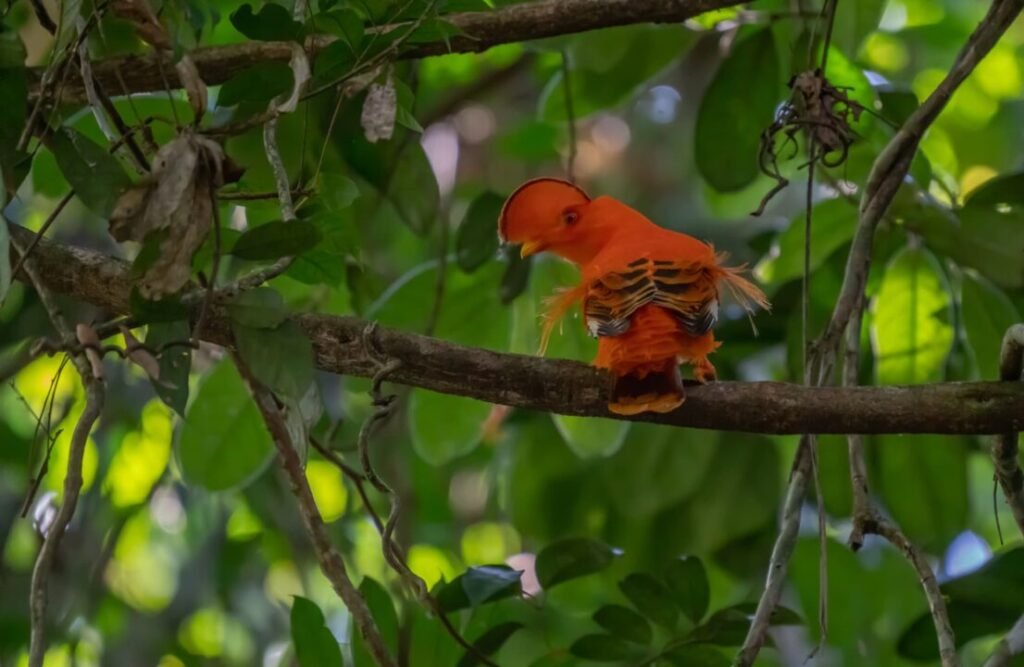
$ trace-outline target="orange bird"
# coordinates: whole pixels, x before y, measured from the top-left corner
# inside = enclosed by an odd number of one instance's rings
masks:
[[[555,296],[550,302],[541,345],[543,351],[554,324],[577,302],[581,302],[587,331],[598,338],[598,352],[593,365],[610,370],[614,378],[608,410],[627,416],[647,411],[670,412],[686,400],[679,369],[680,363],[692,364],[697,381],[715,380],[716,372],[707,356],[720,346],[711,332],[718,318],[720,289],[723,285],[750,313],[755,306],[770,307],[763,291],[742,276],[743,267],[723,267],[725,255],[716,253],[713,247],[692,237],[657,226],[645,216],[614,198],[603,196],[592,199],[580,188],[563,180],[545,178],[528,181],[511,194],[504,205],[499,218],[499,237],[504,243],[521,244],[523,257],[543,251],[550,251],[580,266],[582,283]]]

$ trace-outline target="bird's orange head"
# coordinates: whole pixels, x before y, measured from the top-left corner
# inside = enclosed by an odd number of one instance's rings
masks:
[[[595,217],[586,215],[592,201],[582,189],[566,181],[550,178],[543,178],[529,181],[514,191],[505,202],[500,215],[498,226],[499,237],[503,243],[521,244],[521,255],[525,257],[541,251],[550,251],[577,263],[583,263],[595,256],[605,238]]]

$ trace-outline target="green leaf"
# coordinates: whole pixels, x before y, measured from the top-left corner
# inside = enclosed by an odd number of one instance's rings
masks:
[[[850,3],[838,3],[835,9],[832,42],[842,52],[856,54],[865,37],[878,27],[886,3],[881,0],[860,0]]]
[[[295,596],[290,616],[291,634],[296,656],[300,667],[342,667],[343,663],[340,646],[334,636],[326,625],[322,612],[314,602],[299,596]]]
[[[696,165],[710,186],[721,192],[737,191],[752,183],[758,174],[757,158],[761,132],[771,123],[775,107],[784,93],[773,34],[770,28],[764,28],[738,42],[722,64],[704,95],[697,114],[694,147]],[[751,77],[749,73],[757,71],[757,77]]]
[[[1019,261],[1024,252],[1024,234],[1020,233],[1024,223],[1024,213],[1016,209],[1004,212],[993,208],[978,205],[966,207],[959,211],[959,218],[950,211],[942,210],[905,219],[905,225],[923,235],[928,246],[935,251],[949,257],[961,265],[975,269],[1001,286],[1013,288],[1024,287],[1024,262]]]
[[[510,248],[504,252],[507,261],[506,268],[500,284],[499,295],[501,303],[505,305],[510,304],[522,294],[528,286],[533,257],[521,258],[519,253]]]
[[[984,278],[968,271],[963,274],[961,293],[961,314],[967,338],[975,357],[981,379],[992,380],[999,378],[999,369],[1002,337],[1010,326],[1020,321],[1019,313],[1011,300],[1004,292]]]
[[[638,611],[659,625],[671,629],[675,628],[679,612],[674,603],[672,597],[664,585],[652,576],[641,573],[632,573],[620,582],[619,587],[622,592]]]
[[[906,248],[897,254],[886,268],[880,289],[872,307],[872,325],[877,381],[882,384],[916,384],[942,380],[946,359],[952,347],[954,335],[951,319],[951,300],[950,291],[936,259],[929,251],[919,248]]]
[[[150,378],[156,394],[169,406],[184,418],[189,392],[189,380],[192,358],[192,348],[186,345],[175,345],[164,350],[158,358],[160,374],[158,380]],[[184,321],[155,323],[148,326],[145,342],[147,346],[156,349],[167,343],[185,341],[189,340],[190,334],[188,323]]]
[[[401,154],[385,192],[403,221],[415,232],[422,235],[432,227],[440,206],[440,196],[436,179],[426,155],[418,141],[414,140],[409,142]]]
[[[217,106],[222,107],[234,106],[244,102],[267,102],[278,96],[291,90],[294,84],[294,77],[289,64],[281,62],[267,62],[255,65],[240,72],[223,84],[217,97]]]
[[[857,227],[857,207],[841,198],[823,202],[813,207],[812,216],[810,269],[812,273],[819,268],[838,250],[850,242]],[[756,267],[755,274],[761,284],[770,292],[774,292],[785,283],[801,278],[803,274],[803,252],[805,237],[805,221],[803,213],[794,217],[785,230],[778,235],[771,252]]]
[[[458,264],[464,271],[471,272],[495,256],[498,247],[497,224],[504,201],[503,197],[491,191],[486,191],[472,201],[457,231],[456,238],[456,259]]]
[[[976,638],[1004,634],[1020,616],[1020,612],[1011,612],[954,600],[947,604],[947,611],[954,634],[955,645],[958,647]],[[897,650],[900,655],[911,660],[923,662],[937,662],[939,658],[938,645],[933,619],[929,613],[924,613],[914,620],[898,639]]]
[[[15,149],[24,127],[26,118],[26,104],[0,104],[0,167],[11,168],[21,157]],[[0,66],[0,99],[7,100],[26,100],[28,96],[26,69],[19,63],[16,67]],[[8,41],[0,38],[0,44]]]
[[[409,399],[409,416],[413,446],[417,453],[428,462],[434,465],[440,465],[469,453],[475,449],[481,440],[481,427],[491,411],[491,405],[466,398],[416,389]]]
[[[584,538],[568,538],[551,544],[542,549],[536,557],[535,568],[539,583],[544,589],[548,589],[560,583],[602,571],[612,563],[616,554],[607,544]]]
[[[130,311],[139,323],[150,323],[171,322],[185,320],[189,317],[190,310],[181,303],[180,296],[171,296],[153,301],[145,298],[140,294],[137,287],[133,287],[129,299]]]
[[[677,605],[692,622],[699,623],[707,611],[710,599],[710,587],[704,565],[700,559],[692,556],[684,556],[672,561],[666,570],[665,579],[668,589]]]
[[[120,194],[131,186],[131,181],[119,163],[107,150],[72,128],[61,128],[51,134],[46,146],[52,151],[62,173],[83,203],[99,217],[108,218]]]
[[[299,401],[305,395],[313,381],[314,361],[312,343],[297,322],[288,320],[273,328],[258,328],[235,324],[232,328],[239,353],[249,366],[254,377],[276,393]]]
[[[1013,172],[995,177],[979,186],[968,194],[965,201],[965,207],[980,207],[987,208],[1002,205],[1019,205],[1024,203],[1024,172]]]
[[[629,608],[621,605],[605,605],[596,611],[593,617],[595,622],[610,633],[632,642],[643,645],[649,645],[653,638],[653,631],[648,621],[641,615]]]
[[[308,27],[311,32],[333,35],[340,38],[347,47],[354,53],[362,41],[364,30],[363,22],[359,15],[352,9],[345,7],[319,13],[313,16],[308,23]]]
[[[212,491],[221,491],[242,485],[256,476],[271,458],[273,447],[258,410],[233,364],[223,360],[206,378],[187,412],[178,442],[178,455],[183,478],[190,484],[198,485]]]
[[[248,327],[265,328],[272,328],[277,326],[287,319],[289,313],[281,295],[277,290],[267,287],[260,287],[242,292],[227,304],[228,312],[235,323]]]
[[[650,517],[695,495],[709,469],[718,449],[726,447],[716,432],[681,432],[676,428],[651,424],[635,423],[630,425],[624,445],[609,458],[601,462],[602,478],[612,506],[625,517]],[[593,420],[600,423],[604,420]]]
[[[492,657],[511,636],[524,627],[522,623],[510,621],[502,623],[490,628],[475,640],[472,644],[476,650],[476,653],[467,651],[459,661],[457,667],[474,667],[481,663],[477,653]]]
[[[718,650],[710,646],[694,645],[685,645],[670,650],[665,656],[669,662],[677,667],[729,667],[733,662]]]
[[[271,222],[251,228],[239,237],[231,250],[231,254],[242,259],[255,261],[264,260],[274,260],[282,257],[298,255],[316,246],[322,239],[320,231],[312,222],[301,220]]]
[[[395,607],[390,595],[380,583],[369,577],[364,577],[359,587],[359,591],[366,601],[367,605],[384,641],[385,646],[389,647],[392,651],[396,651],[398,645],[399,623]],[[359,632],[353,632],[352,637],[353,656],[356,667],[376,667],[377,663],[366,649],[365,642]]]
[[[258,13],[254,14],[251,4],[246,3],[231,13],[230,20],[233,26],[241,33],[250,39],[262,41],[301,41],[304,31],[303,25],[293,19],[290,12],[282,6],[272,3],[267,3],[262,6]]]
[[[881,497],[885,498],[887,508],[908,537],[917,544],[934,552],[941,552],[952,538],[964,529],[968,518],[968,444],[965,438],[929,436],[880,436],[875,447],[875,462],[879,471],[877,476]]]
[[[752,618],[756,610],[757,603],[744,603],[719,610],[712,614],[705,623],[693,629],[686,637],[687,642],[711,644],[719,646],[738,646],[743,642],[749,629]],[[769,618],[770,625],[800,625],[803,620],[793,611],[780,605],[775,608]]]
[[[591,634],[578,638],[570,647],[570,653],[579,658],[596,662],[619,662],[638,658],[642,654],[642,650],[634,644],[618,637],[608,634]]]
[[[1024,546],[998,551],[983,567],[968,574],[952,579],[941,585],[941,591],[948,601],[947,607],[958,647],[977,637],[1005,633],[1021,615],[1021,601],[1024,597]],[[918,660],[933,660],[938,658],[934,629],[930,614],[924,613],[913,622],[899,639],[899,650],[901,655]]]
[[[471,568],[451,581],[440,586],[439,590],[435,591],[435,597],[443,612],[451,612],[478,606],[482,604],[517,595],[522,591],[520,581],[522,572],[503,565],[490,565]]]
[[[313,63],[313,73],[310,88],[318,88],[336,81],[350,73],[357,60],[357,55],[346,41],[339,39],[319,51]]]
[[[624,26],[587,33],[574,38],[570,56],[571,71],[569,80],[574,114],[577,119],[588,116],[597,111],[618,106],[630,98],[647,81],[663,70],[684,52],[693,41],[693,34],[679,26]],[[542,92],[540,101],[541,119],[549,121],[565,121],[567,117],[563,76],[559,70],[552,78]]]

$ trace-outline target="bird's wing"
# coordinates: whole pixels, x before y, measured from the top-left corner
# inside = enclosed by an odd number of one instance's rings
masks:
[[[716,324],[718,313],[718,292],[713,269],[705,262],[693,260],[656,260],[641,258],[628,263],[620,270],[607,272],[587,284],[583,308],[588,331],[595,336],[619,336],[629,329],[632,315],[644,305],[655,304],[675,314],[684,330],[691,335],[698,336],[707,332]]]

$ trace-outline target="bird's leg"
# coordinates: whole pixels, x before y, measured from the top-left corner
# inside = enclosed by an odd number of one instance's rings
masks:
[[[705,356],[695,360],[694,367],[694,376],[697,381],[703,384],[717,380],[717,375],[716,370],[712,363]]]

